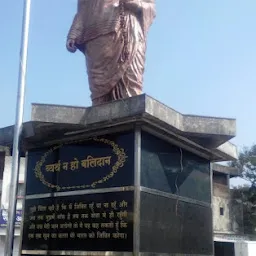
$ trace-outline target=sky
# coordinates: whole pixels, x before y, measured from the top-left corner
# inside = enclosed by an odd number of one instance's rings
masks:
[[[155,21],[149,32],[144,80],[144,92],[180,112],[184,114],[188,114],[235,118],[237,122],[237,137],[231,141],[240,149],[244,146],[250,146],[256,142],[256,71],[256,35],[255,31],[256,17],[255,13],[256,7],[256,0],[156,0],[157,14]],[[84,57],[80,52],[73,54],[66,51],[65,44],[67,34],[76,10],[76,0],[32,0],[27,73],[26,94],[24,121],[30,120],[31,102],[43,103],[86,106],[91,104]],[[23,1],[9,0],[1,2],[0,15],[1,47],[0,52],[0,128],[14,124],[18,79],[19,57]]]

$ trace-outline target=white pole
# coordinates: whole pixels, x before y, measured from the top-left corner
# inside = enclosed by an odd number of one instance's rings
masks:
[[[22,36],[20,54],[20,62],[18,84],[18,88],[16,108],[16,119],[14,133],[13,143],[12,162],[12,166],[10,178],[9,198],[8,217],[7,231],[6,236],[5,251],[4,256],[13,256],[13,247],[15,227],[16,212],[17,196],[18,180],[19,174],[20,152],[20,141],[22,130],[23,117],[24,107],[25,91],[26,79],[27,57],[28,47],[29,25],[30,21],[30,14],[31,0],[24,0],[23,20],[22,31]]]

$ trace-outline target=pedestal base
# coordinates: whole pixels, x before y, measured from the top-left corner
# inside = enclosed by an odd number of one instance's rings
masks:
[[[90,108],[79,108],[36,104],[33,108],[32,121],[25,124],[22,142],[27,155],[26,189],[22,243],[22,255],[147,255],[194,256],[213,255],[213,241],[211,195],[211,162],[235,159],[237,149],[227,141],[235,135],[235,121],[230,119],[190,116],[184,116],[147,96],[144,95]],[[0,129],[0,143],[7,145],[12,142],[12,127]]]

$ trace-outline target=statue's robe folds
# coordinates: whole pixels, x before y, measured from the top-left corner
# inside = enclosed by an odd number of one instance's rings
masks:
[[[147,33],[152,22],[155,16],[155,0],[78,0],[78,10],[68,35],[68,39],[74,39],[77,47],[85,54],[86,58],[87,70],[92,101],[93,105],[141,94],[142,90],[144,67],[145,63],[146,41]],[[127,36],[127,40],[122,40],[125,32]],[[123,1],[123,10],[121,7]]]

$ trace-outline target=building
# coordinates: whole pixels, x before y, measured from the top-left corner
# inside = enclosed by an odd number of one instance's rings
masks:
[[[236,168],[229,167],[217,164],[212,164],[213,177],[212,181],[213,186],[212,195],[213,223],[214,236],[215,256],[249,256],[248,252],[252,246],[256,245],[255,243],[251,241],[253,238],[249,236],[244,234],[243,215],[243,207],[242,202],[233,199],[232,195],[232,191],[230,188],[230,179],[237,177],[241,175]],[[256,255],[256,250],[253,254]]]
[[[7,213],[9,205],[9,182],[11,171],[11,162],[12,158],[8,148],[0,147],[0,174],[1,194],[1,198],[0,221],[0,255],[4,255],[4,247],[6,235],[6,228],[8,219],[8,215]],[[20,234],[20,230],[22,214],[22,208],[24,189],[24,179],[25,163],[25,159],[23,156],[20,161],[20,170],[18,190],[17,197],[17,203],[16,220],[15,229],[14,252],[14,256],[19,255]]]

